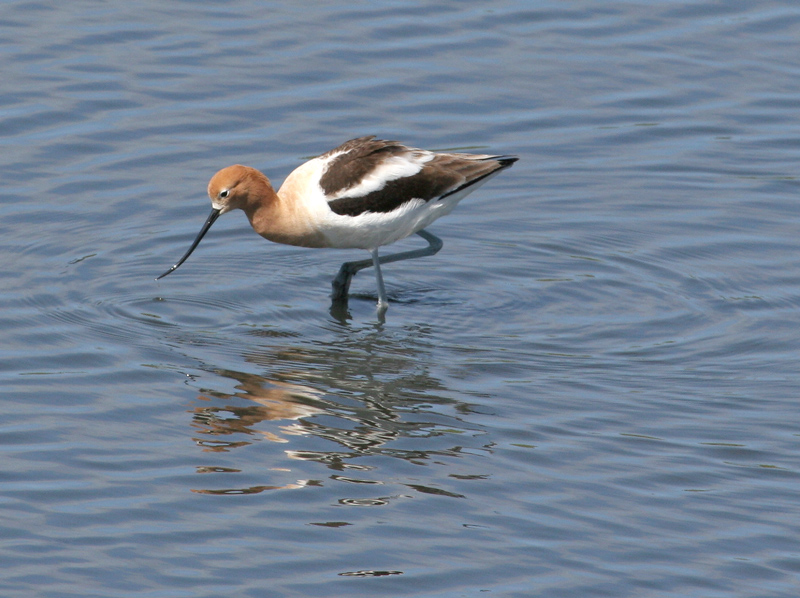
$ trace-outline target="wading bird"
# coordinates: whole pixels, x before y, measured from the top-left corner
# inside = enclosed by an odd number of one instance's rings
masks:
[[[223,168],[211,178],[207,189],[213,209],[187,253],[157,280],[173,272],[187,259],[219,216],[235,209],[243,209],[256,233],[273,242],[312,248],[359,248],[371,252],[371,260],[344,263],[333,283],[333,300],[346,298],[353,274],[366,267],[374,266],[378,293],[378,309],[382,314],[388,305],[380,264],[434,254],[442,247],[442,240],[423,229],[435,220],[449,213],[463,197],[518,160],[515,156],[442,153],[407,147],[395,141],[378,140],[372,135],[351,140],[301,165],[290,174],[276,193],[265,174],[253,168],[239,165]],[[379,257],[378,249],[415,233],[429,242],[426,248]]]

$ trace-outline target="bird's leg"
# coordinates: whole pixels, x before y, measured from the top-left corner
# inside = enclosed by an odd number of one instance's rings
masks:
[[[373,259],[362,260],[344,263],[332,283],[333,290],[331,296],[334,301],[346,299],[352,278],[356,273],[365,268],[376,265]],[[378,265],[408,259],[412,259],[436,254],[443,246],[441,239],[425,230],[421,230],[416,233],[428,242],[429,246],[424,248],[382,256],[378,260]]]
[[[348,297],[350,285],[353,277],[357,272],[365,268],[373,265],[372,260],[369,259],[343,263],[336,277],[332,282],[332,291],[331,298],[335,301],[340,301],[344,300]]]
[[[379,312],[384,312],[388,307],[388,300],[386,294],[384,283],[380,266],[380,258],[378,254],[378,249],[374,249],[371,253],[374,267],[378,293],[378,302],[377,307]]]

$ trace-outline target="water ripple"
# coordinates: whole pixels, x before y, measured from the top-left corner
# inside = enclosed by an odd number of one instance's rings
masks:
[[[3,22],[2,160],[0,370],[5,390],[0,434],[5,476],[1,506],[5,597],[62,596],[69,587],[84,595],[264,595],[309,596],[528,595],[795,595],[798,551],[796,513],[798,242],[797,7],[790,3],[470,3],[341,5],[144,3],[10,3]],[[342,261],[363,258],[358,252],[313,251],[265,243],[238,212],[220,221],[188,263],[158,284],[153,279],[184,253],[207,214],[206,180],[220,166],[239,162],[262,168],[277,184],[302,161],[353,136],[373,133],[430,148],[520,153],[520,161],[431,227],[446,243],[437,256],[385,267],[391,306],[384,320],[375,317],[375,281],[369,270],[356,277],[347,306],[330,306],[330,282]]]

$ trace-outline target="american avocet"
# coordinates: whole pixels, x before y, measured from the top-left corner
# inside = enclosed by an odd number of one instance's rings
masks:
[[[356,248],[369,250],[372,259],[343,264],[333,284],[333,300],[346,298],[352,276],[365,267],[374,266],[378,291],[378,308],[382,313],[388,305],[380,264],[437,253],[442,245],[441,239],[422,229],[438,218],[449,213],[462,198],[519,159],[514,156],[438,153],[404,146],[397,142],[380,140],[368,136],[351,140],[295,169],[276,193],[267,177],[254,168],[238,165],[229,166],[216,173],[209,182],[208,193],[212,203],[212,211],[186,254],[157,280],[173,272],[187,259],[219,216],[235,209],[243,209],[256,233],[273,242],[305,247]],[[415,233],[430,243],[427,248],[379,257],[378,248],[393,243]]]

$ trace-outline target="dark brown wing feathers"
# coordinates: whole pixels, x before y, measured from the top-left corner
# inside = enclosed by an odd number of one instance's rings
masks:
[[[336,153],[343,152],[331,162],[320,180],[320,185],[326,195],[333,195],[355,186],[388,157],[409,152],[407,148],[395,141],[376,140],[372,135],[351,140],[321,156],[323,158]]]
[[[328,203],[332,211],[341,215],[355,216],[367,212],[390,212],[410,200],[417,199],[428,201],[448,196],[474,184],[498,170],[511,166],[518,158],[510,156],[494,156],[483,159],[468,158],[458,154],[436,154],[416,175],[389,181],[380,189],[367,194],[353,197],[343,196]],[[415,151],[393,141],[376,140],[372,137],[364,137],[347,142],[323,156],[338,152],[347,152],[334,159],[319,181],[325,194],[332,195],[356,186],[388,156],[404,154]]]

